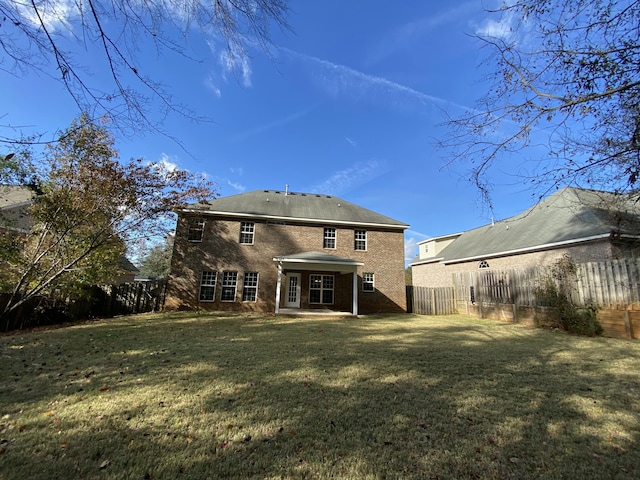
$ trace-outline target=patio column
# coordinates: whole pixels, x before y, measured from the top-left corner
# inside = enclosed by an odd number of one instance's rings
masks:
[[[276,292],[276,296],[275,313],[278,314],[279,312],[279,308],[281,292],[281,283],[283,267],[281,262],[278,263],[277,285]]]
[[[353,298],[352,313],[357,316],[358,314],[358,290],[357,286],[358,282],[357,281],[358,277],[357,275],[357,271],[353,271]]]

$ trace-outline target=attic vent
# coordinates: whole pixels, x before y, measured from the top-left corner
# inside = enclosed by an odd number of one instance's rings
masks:
[[[262,192],[266,193],[269,193],[269,190],[265,190]]]

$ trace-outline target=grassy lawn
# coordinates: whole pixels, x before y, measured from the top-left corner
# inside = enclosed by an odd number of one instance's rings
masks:
[[[597,338],[579,338],[517,325],[457,317],[378,316],[355,319],[279,319],[256,316],[219,316],[182,313],[125,317],[63,328],[0,336],[0,479],[62,479],[351,478],[355,479],[412,478],[639,478],[640,472],[640,342]]]

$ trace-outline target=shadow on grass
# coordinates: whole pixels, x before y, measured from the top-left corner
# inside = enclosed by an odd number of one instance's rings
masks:
[[[148,478],[536,478],[635,478],[640,472],[639,436],[640,348],[636,343],[606,339],[586,339],[510,325],[482,321],[404,316],[341,320],[275,319],[241,316],[180,315],[131,317],[65,329],[0,338],[4,368],[1,375],[2,434],[0,478]]]

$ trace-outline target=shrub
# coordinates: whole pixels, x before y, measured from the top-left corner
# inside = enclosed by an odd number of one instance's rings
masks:
[[[576,270],[575,265],[566,254],[552,266],[549,274],[542,278],[540,286],[535,289],[536,296],[539,304],[549,308],[544,325],[562,329],[571,333],[582,335],[593,336],[602,334],[602,328],[597,319],[597,308],[594,304],[584,307],[580,307],[574,304],[571,298],[571,283],[575,280]]]

